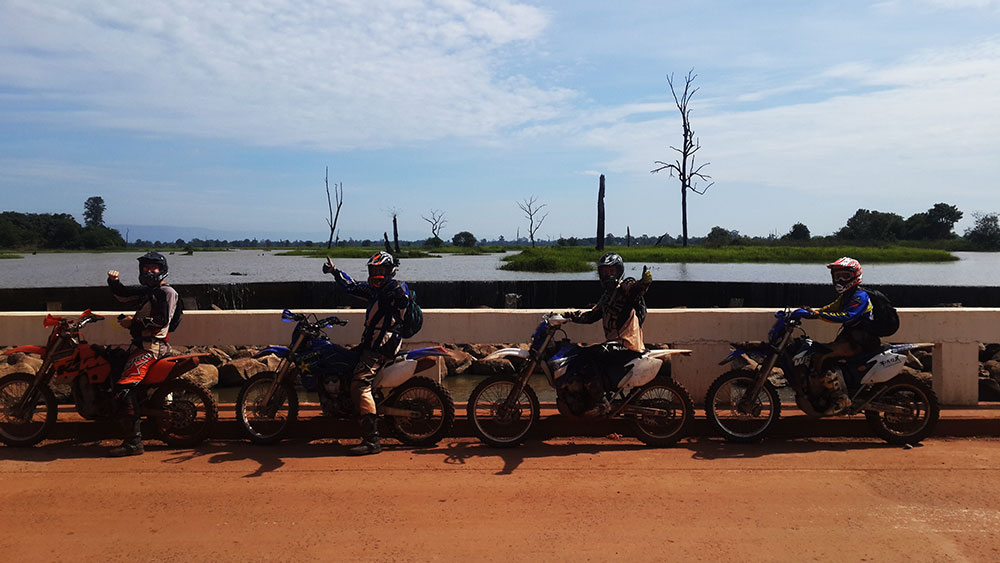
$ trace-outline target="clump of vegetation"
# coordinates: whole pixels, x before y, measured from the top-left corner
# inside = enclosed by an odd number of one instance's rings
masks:
[[[586,272],[594,269],[592,261],[596,259],[579,252],[573,252],[576,248],[566,247],[559,248],[549,247],[538,247],[534,248],[527,248],[517,254],[503,258],[504,263],[499,269],[515,271],[550,272]],[[591,253],[596,252],[592,249],[588,249]]]
[[[847,246],[805,247],[788,246],[648,247],[609,247],[605,250],[619,253],[626,262],[641,263],[737,263],[826,264],[842,256],[850,256],[864,263],[889,263],[944,262],[959,259],[945,250],[899,247],[867,247]],[[505,264],[500,268],[506,270],[542,272],[580,272],[593,270],[593,263],[605,252],[589,247],[556,246],[523,249],[520,253],[503,258]]]
[[[368,258],[377,252],[385,249],[381,247],[349,246],[337,246],[329,249],[325,248],[300,248],[276,253],[277,256],[302,256],[320,258],[332,257],[333,258]],[[402,250],[398,253],[392,252],[394,257],[402,259],[407,258],[425,258],[434,257],[426,249],[420,250],[407,249]]]

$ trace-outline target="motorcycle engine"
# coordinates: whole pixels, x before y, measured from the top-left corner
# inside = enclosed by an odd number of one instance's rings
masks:
[[[72,385],[72,394],[75,406],[80,415],[89,420],[108,418],[114,415],[115,407],[113,396],[106,385],[95,385],[84,375],[74,378]]]

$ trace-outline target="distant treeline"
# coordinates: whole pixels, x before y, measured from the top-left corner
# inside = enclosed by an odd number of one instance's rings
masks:
[[[98,224],[82,226],[70,214],[40,214],[9,212],[1,212],[0,217],[0,248],[15,249],[25,248],[74,250],[125,247],[125,242],[118,231]]]
[[[860,209],[833,236],[813,237],[805,223],[795,223],[785,235],[776,231],[765,237],[749,237],[717,225],[704,237],[689,237],[689,244],[714,247],[733,246],[834,246],[838,245],[869,246],[899,245],[948,250],[1000,250],[1000,220],[997,213],[974,213],[975,224],[960,237],[952,230],[964,214],[954,205],[938,203],[928,210],[906,218],[894,213]],[[81,226],[70,214],[36,214],[12,212],[0,212],[0,249],[106,249],[123,248],[148,249],[249,248],[325,248],[327,243],[305,240],[247,238],[240,240],[193,239],[167,241],[138,239],[126,242],[118,231],[103,226],[103,200],[95,196],[88,201],[89,218],[86,226]],[[606,234],[605,246],[676,246],[682,244],[682,237],[642,235],[632,236],[628,228],[626,236]],[[452,245],[474,250],[485,246],[508,248],[524,247],[531,242],[525,237],[507,241],[502,235],[494,240],[480,239],[464,230],[452,239]],[[555,240],[535,240],[535,244],[543,246],[595,247],[596,237],[561,237]],[[435,236],[424,240],[398,242],[401,247],[441,248],[449,246],[447,242]],[[337,247],[380,247],[383,241],[377,239],[352,239],[335,242]]]

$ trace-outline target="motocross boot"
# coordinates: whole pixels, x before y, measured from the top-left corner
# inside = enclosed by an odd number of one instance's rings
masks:
[[[828,390],[831,402],[830,406],[822,413],[822,416],[830,416],[842,414],[849,409],[852,403],[846,389],[846,385],[841,370],[828,370],[823,377],[823,385]]]
[[[144,453],[140,427],[141,423],[141,418],[137,417],[127,417],[122,421],[126,436],[121,445],[111,448],[108,452],[108,457],[120,457],[140,455]]]
[[[360,444],[349,449],[351,455],[367,455],[380,453],[381,449],[380,440],[377,428],[377,423],[378,419],[377,415],[370,414],[361,416],[360,424],[362,431],[362,440]]]

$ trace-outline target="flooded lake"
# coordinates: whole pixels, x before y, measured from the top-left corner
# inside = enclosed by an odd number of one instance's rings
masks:
[[[323,259],[294,256],[278,256],[276,252],[253,250],[234,250],[217,252],[197,252],[192,255],[171,254],[167,256],[170,267],[169,281],[174,284],[279,282],[284,281],[321,281],[328,278],[321,271]],[[24,255],[21,259],[0,260],[0,288],[101,286],[105,284],[107,269],[121,270],[125,284],[136,284],[137,253],[41,253]],[[996,286],[1000,277],[1000,253],[978,253],[960,252],[958,262],[919,264],[864,265],[864,279],[869,284],[971,286]],[[595,272],[549,274],[498,270],[503,254],[475,256],[444,255],[436,258],[408,259],[401,261],[398,278],[407,281],[456,281],[559,280],[596,279]],[[797,283],[829,283],[829,275],[823,265],[787,264],[649,264],[655,279],[685,281],[719,281]],[[337,259],[336,265],[354,277],[364,277],[366,259]],[[627,263],[627,275],[639,276],[643,264]]]

